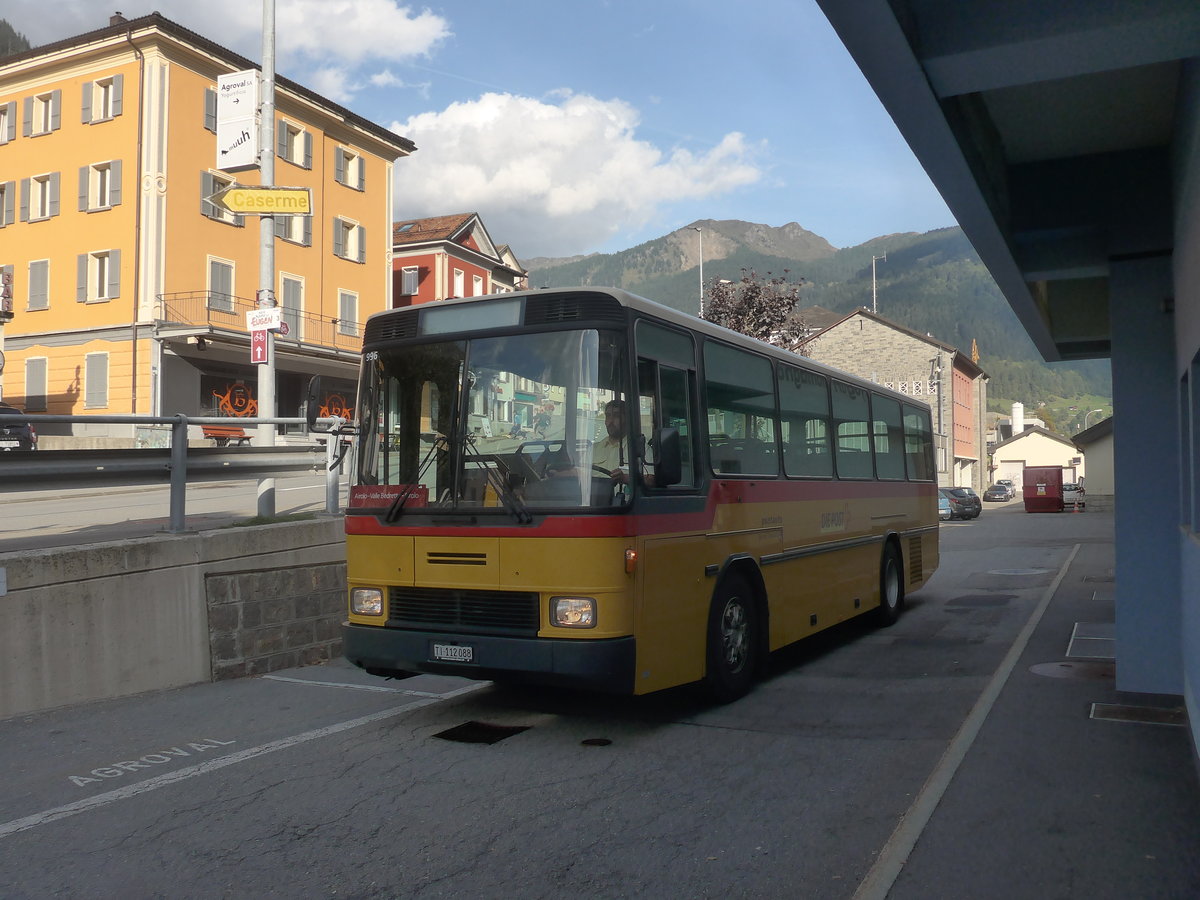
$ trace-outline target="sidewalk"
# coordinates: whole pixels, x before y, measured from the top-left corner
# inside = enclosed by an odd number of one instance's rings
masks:
[[[1113,546],[1111,541],[1082,542],[1048,604],[905,861],[886,896],[892,900],[1054,898],[1181,898],[1200,898],[1200,787],[1196,758],[1180,697],[1124,693],[1115,690],[1113,654]]]

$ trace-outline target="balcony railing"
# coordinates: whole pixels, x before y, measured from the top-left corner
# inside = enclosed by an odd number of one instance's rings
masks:
[[[193,291],[157,295],[159,324],[180,327],[192,326],[216,328],[246,333],[246,313],[259,307],[255,301],[211,291]],[[307,345],[356,352],[361,350],[363,329],[359,322],[315,315],[284,308],[281,313],[288,334],[276,333],[276,344]]]

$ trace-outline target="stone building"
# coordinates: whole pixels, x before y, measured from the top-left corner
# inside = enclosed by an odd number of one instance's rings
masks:
[[[927,402],[932,410],[939,484],[943,486],[969,486],[981,493],[986,488],[987,462],[985,415],[987,402],[987,375],[972,359],[955,348],[928,335],[915,332],[861,308],[813,334],[803,345],[811,358]]]

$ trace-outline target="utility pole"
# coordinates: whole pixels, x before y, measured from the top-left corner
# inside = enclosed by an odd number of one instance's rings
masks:
[[[260,179],[262,187],[272,187],[274,183],[274,157],[275,29],[275,0],[263,0],[262,71],[262,98],[260,110]],[[274,215],[264,214],[260,216],[260,265],[257,304],[259,308],[271,308],[277,306],[274,289],[275,271]],[[276,415],[276,399],[275,332],[266,330],[266,363],[258,366],[258,417],[273,419]],[[270,517],[275,516],[275,478],[263,478],[258,481],[257,508],[259,516]],[[276,426],[272,424],[258,425],[257,446],[274,446],[276,442]]]
[[[688,226],[699,234],[699,263],[700,285],[700,295],[699,318],[704,319],[704,276],[703,272],[704,266],[703,243],[703,232],[701,227],[697,226]]]
[[[873,314],[877,314],[877,302],[876,279],[876,261],[879,260],[886,262],[886,251],[882,256],[872,256],[872,310]]]

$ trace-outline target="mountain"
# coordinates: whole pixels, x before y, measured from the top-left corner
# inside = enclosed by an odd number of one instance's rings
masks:
[[[843,315],[861,307],[872,308],[872,258],[876,256],[874,290],[877,313],[900,325],[931,336],[970,355],[973,345],[979,349],[981,367],[990,375],[990,408],[1003,412],[1017,399],[1032,409],[1062,401],[1062,407],[1096,405],[1096,397],[1111,406],[1111,380],[1107,360],[1045,364],[962,231],[956,227],[927,232],[885,235],[857,246],[840,249],[794,222],[778,228],[733,220],[702,220],[624,251],[560,259],[525,260],[532,286],[602,285],[620,287],[682,311],[698,315],[700,291],[698,227],[703,229],[705,282],[741,279],[743,270],[784,275],[791,281],[803,281],[801,307],[818,306]]]

